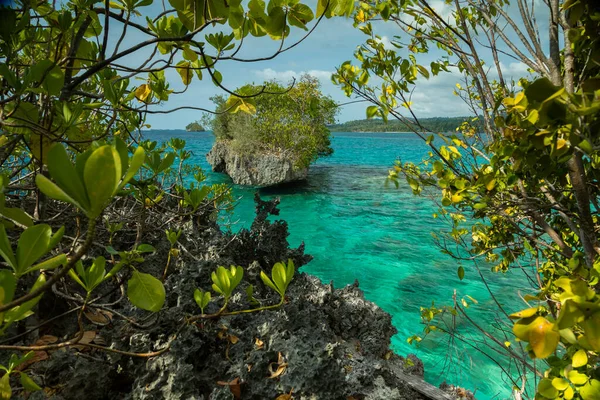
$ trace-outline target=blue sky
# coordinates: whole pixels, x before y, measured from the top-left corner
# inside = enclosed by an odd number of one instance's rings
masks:
[[[243,63],[232,61],[224,61],[217,64],[217,69],[223,74],[223,84],[232,90],[247,83],[260,83],[265,80],[276,79],[286,83],[306,72],[318,78],[322,84],[322,91],[341,103],[349,101],[339,88],[331,84],[330,77],[336,66],[347,60],[352,60],[355,48],[367,37],[351,25],[353,20],[342,18],[325,19],[308,38],[297,46],[271,60],[252,63]],[[461,79],[460,74],[456,73],[443,74],[418,84],[413,96],[413,108],[419,117],[465,116],[470,114],[468,108],[452,93],[455,86]],[[200,81],[196,77],[184,93],[173,95],[163,109],[190,106],[215,109],[209,97],[224,92],[207,79]],[[155,129],[183,129],[188,123],[200,118],[203,113],[193,110],[182,110],[171,114],[148,115],[148,123]],[[238,56],[252,58],[271,55],[279,47],[279,43],[272,40],[267,37],[257,38],[248,37]],[[366,103],[357,103],[342,107],[338,118],[340,122],[365,118]],[[525,65],[512,59],[505,58],[502,62],[506,76],[523,76],[527,74]],[[400,32],[390,24],[381,24],[377,31],[386,41]],[[168,70],[167,77],[173,89],[180,91],[185,88],[175,70]],[[148,38],[131,30],[126,37],[124,45],[131,45]],[[127,63],[136,63],[150,53],[148,49],[129,57]],[[304,31],[295,28],[285,43],[292,43],[303,35]],[[120,34],[120,27],[114,25],[111,29],[111,40],[114,44]],[[443,0],[435,0],[430,3],[442,14],[445,10]],[[422,60],[425,64],[440,55],[435,49]],[[157,7],[151,5],[152,14],[157,11]]]

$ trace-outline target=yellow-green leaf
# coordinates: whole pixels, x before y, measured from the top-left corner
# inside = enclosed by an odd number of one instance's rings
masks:
[[[193,77],[193,70],[189,61],[181,61],[177,64],[176,69],[180,76],[184,85],[188,86],[191,82]]]
[[[553,379],[552,382],[553,387],[560,391],[562,391],[568,388],[569,386],[569,382],[563,378],[557,377]]]
[[[537,314],[538,310],[538,307],[533,307],[511,314],[508,318],[515,319],[528,318],[533,316]]]
[[[572,364],[574,368],[578,368],[583,366],[587,364],[588,360],[587,354],[585,350],[581,349],[580,349],[573,355],[572,360]]]
[[[555,325],[542,317],[537,317],[530,326],[529,335],[529,342],[537,358],[546,358],[554,352],[558,344],[560,337],[559,333],[555,329]]]
[[[146,101],[152,92],[151,87],[147,84],[142,84],[142,85],[138,87],[135,91],[135,96],[138,100],[142,102],[146,102]]]

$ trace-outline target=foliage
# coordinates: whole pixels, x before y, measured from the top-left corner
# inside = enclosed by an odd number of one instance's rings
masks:
[[[317,79],[306,74],[289,89],[274,81],[266,82],[262,85],[247,85],[237,90],[241,93],[263,93],[253,98],[232,97],[227,100],[223,97],[213,97],[217,114],[211,124],[213,132],[218,140],[229,141],[233,148],[242,153],[252,153],[258,151],[281,153],[291,157],[297,167],[306,167],[320,156],[326,156],[332,153],[327,125],[333,123],[338,110],[336,103],[328,96],[323,95],[320,91],[320,84]],[[237,111],[235,114],[226,113],[227,110]]]
[[[412,132],[419,127],[414,121],[399,121],[393,120],[385,121],[381,119],[374,118],[372,119],[367,119],[350,121],[338,124],[334,124],[327,127],[333,132]],[[421,118],[417,121],[424,129],[430,132],[441,132],[448,133],[455,132],[456,128],[461,126],[464,122],[472,122],[474,117],[435,117],[433,118]],[[473,124],[475,129],[479,130],[483,130],[483,124],[478,120]]]
[[[34,352],[30,351],[22,357],[12,354],[7,367],[0,365],[1,370],[5,371],[5,373],[0,380],[0,397],[4,399],[9,399],[12,395],[12,389],[10,383],[10,376],[13,374],[18,374],[19,376],[21,386],[27,391],[31,392],[43,390],[29,375],[21,371],[18,368],[30,360],[35,356]]]
[[[133,353],[84,342],[84,317],[108,312],[103,297],[120,292],[110,307],[127,299],[135,308],[159,313],[166,300],[165,286],[151,271],[145,259],[158,251],[141,240],[156,228],[146,226],[159,219],[168,233],[160,238],[169,246],[169,259],[178,255],[183,227],[202,232],[202,227],[215,222],[221,210],[230,209],[232,202],[230,187],[204,184],[205,176],[199,168],[185,163],[191,155],[180,138],[160,144],[142,137],[141,128],[149,128],[145,118],[152,113],[168,114],[177,110],[163,107],[172,96],[187,90],[192,80],[207,78],[231,95],[234,100],[240,96],[222,85],[223,75],[216,69],[220,60],[257,61],[235,57],[248,35],[281,40],[281,48],[269,57],[292,48],[283,46],[292,26],[304,29],[315,15],[309,7],[296,1],[272,0],[268,4],[255,0],[248,3],[213,0],[197,2],[174,0],[149,8],[153,0],[34,2],[16,1],[13,8],[0,6],[0,258],[0,334],[5,335],[0,350],[52,350],[72,346],[89,346],[127,356],[144,357],[154,353]],[[77,315],[76,338],[42,346],[21,346],[23,336],[13,325],[34,314],[49,289],[54,293],[53,302],[58,301]],[[33,379],[14,368],[28,356],[12,358],[0,383],[0,397],[11,398],[10,375],[19,372],[24,389],[39,390]],[[351,1],[318,2],[316,16],[350,15],[354,6]],[[54,318],[38,313],[39,326],[51,331]],[[113,310],[110,314],[136,326],[142,326],[132,317]],[[168,82],[166,70],[175,70],[182,82]],[[128,44],[122,39],[133,33],[141,39]],[[103,217],[104,225],[96,223]]]
[[[201,121],[194,121],[185,126],[186,131],[191,132],[203,132],[206,130],[205,129],[201,123]]]
[[[348,95],[356,95],[371,102],[366,116],[417,123],[414,130],[432,149],[423,164],[399,163],[390,172],[390,180],[397,184],[403,175],[415,194],[436,192],[442,209],[436,214],[449,220],[451,231],[437,235],[439,245],[457,260],[459,279],[485,278],[480,269],[490,265],[493,272],[510,274],[516,282],[530,282],[530,292],[523,298],[528,308],[509,311],[491,287],[487,287],[500,315],[492,327],[471,318],[467,309],[474,299],[454,297],[452,307],[422,307],[425,334],[440,330],[452,335],[453,343],[463,342],[488,355],[487,349],[506,357],[506,362],[494,355],[517,398],[570,398],[594,399],[600,396],[598,357],[600,353],[600,298],[597,293],[600,270],[598,183],[600,159],[598,133],[600,102],[600,43],[598,39],[600,12],[596,1],[549,0],[533,9],[520,0],[511,6],[502,0],[447,2],[448,20],[422,0],[399,2],[361,2],[354,15],[356,25],[368,38],[355,52],[356,65],[349,61],[341,65],[333,78]],[[459,126],[459,134],[430,133],[414,115],[410,95],[417,81],[454,70],[464,74],[464,85],[457,84],[455,91],[482,121],[484,128],[481,132],[470,120]],[[500,61],[506,52],[529,68],[531,75],[515,81],[508,76]],[[388,47],[376,33],[378,18],[400,29]],[[469,323],[472,329],[481,333],[478,345],[456,331],[452,322],[459,318]],[[548,36],[540,36],[536,24],[538,8],[551,16]],[[435,46],[448,55],[422,66],[421,56]],[[417,335],[409,341],[420,342]],[[486,71],[493,68],[494,78]],[[541,47],[548,42],[548,52]],[[375,76],[377,84],[368,83]],[[517,301],[519,293],[511,293]]]
[[[200,309],[202,314],[199,316],[191,318],[192,321],[202,318],[211,318],[217,316],[233,315],[243,313],[256,312],[280,307],[284,304],[286,291],[294,276],[296,269],[292,260],[288,259],[287,267],[282,263],[276,263],[272,269],[272,280],[262,270],[260,276],[264,284],[279,294],[281,299],[279,303],[272,305],[264,306],[260,306],[260,302],[253,297],[253,285],[247,286],[246,293],[250,304],[257,307],[244,310],[226,312],[228,303],[234,292],[242,280],[244,272],[242,267],[231,265],[229,269],[220,266],[210,275],[213,282],[212,289],[217,293],[222,296],[224,300],[224,304],[216,314],[207,315],[203,312],[211,301],[212,297],[211,292],[197,288],[194,292],[194,299]]]

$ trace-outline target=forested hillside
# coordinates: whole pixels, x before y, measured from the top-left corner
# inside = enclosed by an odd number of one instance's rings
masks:
[[[402,122],[397,120],[392,120],[385,122],[381,119],[363,119],[338,124],[330,125],[329,128],[332,132],[405,132],[412,130]],[[454,132],[464,121],[470,121],[477,126],[482,127],[482,123],[479,121],[472,122],[473,117],[440,117],[419,119],[419,122],[430,131],[435,132]],[[420,130],[415,123],[414,129]]]

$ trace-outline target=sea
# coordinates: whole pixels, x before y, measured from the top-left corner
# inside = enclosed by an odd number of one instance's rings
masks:
[[[420,309],[433,306],[452,306],[454,299],[467,301],[469,317],[484,330],[498,325],[496,300],[510,312],[525,308],[515,293],[529,293],[526,283],[512,272],[504,274],[492,273],[490,266],[480,265],[480,270],[495,298],[490,295],[473,264],[463,263],[464,279],[460,280],[457,273],[459,262],[441,251],[433,235],[450,229],[447,221],[434,217],[439,209],[428,196],[415,196],[408,185],[403,183],[398,187],[386,184],[387,173],[396,160],[419,162],[427,157],[428,146],[412,133],[363,133],[335,132],[332,139],[333,155],[319,160],[311,166],[307,181],[298,185],[265,189],[235,186],[226,175],[212,172],[205,158],[215,139],[210,132],[191,133],[177,130],[153,131],[145,132],[145,138],[161,142],[173,137],[184,139],[193,155],[188,162],[201,166],[207,176],[207,183],[227,183],[232,184],[234,196],[239,199],[234,212],[226,218],[226,228],[235,231],[250,225],[254,216],[253,194],[258,191],[263,198],[280,197],[280,218],[288,222],[290,245],[296,247],[304,241],[307,253],[315,258],[301,270],[316,276],[326,283],[332,282],[337,289],[357,281],[367,298],[389,313],[398,332],[392,339],[392,350],[401,355],[414,354],[424,362],[426,380],[436,386],[445,381],[473,391],[477,399],[509,399],[512,387],[498,363],[507,370],[507,361],[484,345],[485,339],[478,329],[463,319],[445,321],[454,327],[455,339],[446,333],[433,332],[420,342],[407,343],[407,339],[414,335],[424,336]]]

